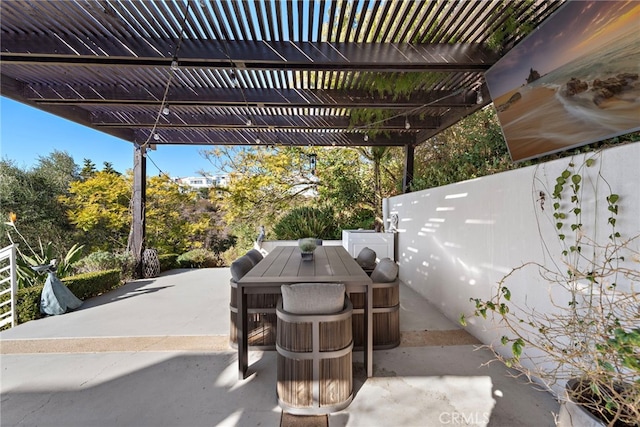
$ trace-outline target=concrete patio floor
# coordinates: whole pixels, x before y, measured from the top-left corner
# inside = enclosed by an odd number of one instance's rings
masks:
[[[401,286],[401,318],[402,344],[395,349],[374,351],[374,378],[365,378],[361,352],[354,352],[354,400],[346,410],[324,417],[303,418],[284,415],[277,404],[275,389],[275,352],[250,351],[250,378],[238,381],[236,351],[228,346],[229,320],[229,269],[224,269],[171,270],[157,278],[132,281],[119,289],[87,301],[75,312],[28,322],[0,334],[0,425],[5,426],[151,426],[302,426],[327,425],[331,427],[352,426],[553,426],[558,404],[553,396],[521,380],[511,378],[506,367],[497,362],[486,365],[492,356],[487,349],[478,349],[475,339],[445,318],[429,303],[406,286]]]

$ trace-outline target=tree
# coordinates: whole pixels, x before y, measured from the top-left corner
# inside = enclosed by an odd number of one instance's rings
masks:
[[[69,182],[75,178],[76,165],[67,153],[55,152],[48,157],[40,157],[37,166],[31,170],[22,170],[9,160],[0,160],[0,205],[3,218],[7,219],[9,212],[14,212],[17,216],[20,225],[20,229],[26,240],[37,246],[39,240],[46,244],[51,241],[55,254],[65,254],[74,243],[74,229],[68,220],[63,207],[58,200],[58,196],[65,193]],[[3,220],[0,224],[2,231],[2,245],[6,246],[9,242],[6,232],[6,227]]]
[[[56,192],[63,194],[68,192],[69,184],[79,178],[78,171],[78,167],[71,156],[67,152],[55,150],[45,157],[38,155],[38,162],[31,172],[37,176],[41,176],[52,185],[56,188]]]
[[[84,239],[88,247],[94,250],[105,250],[116,251],[125,249],[131,221],[130,205],[131,189],[131,180],[123,176],[105,172],[97,172],[84,181],[76,181],[71,184],[68,196],[61,196],[60,201],[66,206],[69,219],[76,227],[84,232]]]
[[[250,246],[256,237],[259,225],[265,225],[269,234],[274,224],[287,213],[298,207],[331,208],[335,214],[336,226],[342,228],[372,228],[376,217],[381,211],[380,197],[386,197],[394,192],[397,185],[389,168],[381,167],[378,175],[379,191],[375,191],[373,163],[369,152],[352,148],[336,147],[279,147],[275,148],[257,147],[248,149],[221,148],[204,153],[217,169],[230,173],[230,184],[221,201],[220,207],[238,240],[241,248]],[[312,157],[316,160],[314,170],[310,161]]]
[[[517,167],[520,167],[512,163],[493,107],[487,107],[467,117],[461,121],[435,136],[416,148],[415,157],[415,168],[412,191],[444,185],[478,177]]]
[[[190,249],[207,248],[220,244],[220,240],[226,238],[225,227],[215,206],[209,201],[199,197],[197,192],[185,191],[165,175],[149,177],[147,181],[146,208],[146,246],[157,249],[162,253],[182,253]],[[123,175],[100,171],[84,181],[76,181],[71,186],[70,195],[60,198],[68,210],[69,219],[84,233],[84,241],[94,250],[98,249],[114,252],[119,252],[125,250],[131,226],[132,215],[130,206],[133,178],[131,174]]]
[[[80,172],[80,177],[83,181],[93,176],[97,171],[95,165],[90,159],[84,158],[83,161],[83,166]]]
[[[220,234],[224,234],[224,228],[219,220],[219,216],[213,204],[208,200],[200,198],[198,191],[184,191],[166,175],[149,177],[147,188],[146,221],[146,245],[157,249],[162,253],[182,253],[188,250],[202,248],[210,249],[213,245],[216,237]]]
[[[221,207],[225,214],[226,222],[248,221],[256,225],[273,223],[280,213],[294,206],[303,205],[314,197],[317,184],[316,179],[309,173],[307,149],[295,147],[285,147],[271,148],[261,147],[242,149],[232,149],[222,147],[205,153],[206,158],[230,175],[230,183],[225,195],[221,201]]]
[[[104,168],[103,166],[102,172],[107,173],[119,175],[121,175],[119,172],[114,169],[112,163],[105,161],[104,163],[103,161]]]

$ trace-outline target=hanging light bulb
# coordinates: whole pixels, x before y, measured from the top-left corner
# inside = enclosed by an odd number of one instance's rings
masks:
[[[261,142],[259,138],[256,138],[255,141],[256,144],[260,144],[260,142]]]
[[[160,140],[160,135],[158,133],[154,133],[153,138],[153,139],[157,141]]]
[[[478,104],[482,104],[483,102],[483,98],[480,87],[477,91],[477,96],[476,103]]]
[[[170,114],[170,110],[168,105],[165,105],[162,110],[163,115],[168,115]]]
[[[230,77],[232,87],[238,87],[239,85],[239,83],[236,75],[232,70],[229,75],[229,79]]]
[[[248,117],[246,121],[246,126],[252,126],[253,123],[250,117]]]
[[[365,142],[368,141],[369,137],[368,138],[368,134],[364,134],[364,140]]]
[[[178,57],[174,57],[171,63],[171,70],[176,71],[179,69]]]
[[[407,116],[405,119],[405,129],[408,130],[409,130],[411,126],[409,121]]]

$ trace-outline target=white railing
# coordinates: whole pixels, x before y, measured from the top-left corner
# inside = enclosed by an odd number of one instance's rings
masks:
[[[16,245],[13,244],[0,250],[0,328],[10,323],[12,328],[17,324],[16,313],[16,300],[17,290],[16,267]]]

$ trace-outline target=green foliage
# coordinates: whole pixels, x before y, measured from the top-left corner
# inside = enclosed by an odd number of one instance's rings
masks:
[[[80,179],[83,180],[89,179],[91,177],[97,172],[95,165],[90,159],[85,158],[84,160],[83,158],[83,166],[79,173],[80,175]]]
[[[362,229],[369,230],[374,229],[376,225],[376,217],[374,211],[367,209],[361,209],[350,212],[342,212],[337,215],[337,224],[339,229],[344,230]]]
[[[121,269],[114,269],[81,274],[68,277],[61,280],[75,296],[82,300],[100,295],[106,292],[120,287],[123,283],[121,279]]]
[[[197,192],[184,191],[165,175],[150,177],[147,182],[146,203],[146,246],[155,248],[162,253],[180,253],[193,248],[205,247],[220,239],[225,237],[226,231],[218,209],[212,201],[201,198]],[[111,252],[123,252],[127,246],[131,223],[130,201],[133,182],[132,174],[122,176],[109,168],[107,163],[104,170],[99,172],[92,171],[91,164],[87,164],[83,181],[78,180],[71,183],[69,195],[60,197],[60,201],[66,206],[70,220],[84,232],[85,239],[90,245],[90,249]]]
[[[228,232],[237,238],[236,248],[225,253],[224,258],[230,260],[253,245],[260,225],[265,225],[268,239],[278,238],[270,228],[283,213],[304,206],[329,206],[341,214],[334,218],[334,223],[364,222],[362,212],[369,211],[372,219],[381,208],[375,204],[375,196],[371,190],[374,186],[371,162],[357,149],[328,147],[318,148],[285,147],[269,148],[259,147],[240,150],[227,149],[223,147],[206,153],[216,168],[230,172],[231,183],[220,203],[220,208],[225,214],[224,218],[231,230]],[[312,153],[317,155],[317,164],[315,175],[310,172],[309,157]],[[395,189],[395,183],[389,187]]]
[[[130,202],[132,187],[131,181],[125,177],[115,174],[103,172],[97,172],[83,181],[75,181],[70,184],[69,195],[64,195],[59,198],[66,208],[71,222],[80,230],[84,232],[90,250],[103,250],[124,249],[126,245],[131,223]]]
[[[416,148],[415,155],[416,161],[413,181],[411,189],[413,191],[440,186],[475,178],[518,167],[512,163],[496,116],[494,108],[485,108],[469,116],[430,139],[424,144]]]
[[[213,252],[218,260],[219,265],[225,265],[225,262],[223,258],[223,254],[235,246],[238,240],[236,236],[230,234],[226,236],[214,236],[211,240],[208,246]]]
[[[40,312],[40,301],[43,285],[39,285],[20,289],[18,291],[16,297],[17,304],[16,305],[16,319],[18,324],[27,322],[28,321],[40,318],[42,316]]]
[[[320,209],[308,207],[300,207],[290,211],[281,218],[273,227],[273,231],[277,240],[297,240],[297,239],[311,236],[317,238],[330,240],[341,238],[341,230],[336,227],[336,222],[333,209],[329,208]]]
[[[10,160],[0,160],[0,214],[3,219],[8,217],[9,212],[15,212],[19,218],[21,231],[26,240],[35,244],[40,240],[44,242],[51,242],[56,253],[65,253],[76,241],[73,227],[66,217],[65,209],[57,200],[58,195],[66,192],[66,184],[74,175],[74,166],[68,155],[58,152],[53,152],[49,158],[39,158],[39,164],[32,170],[23,170],[15,166]],[[10,243],[7,236],[8,226],[0,220],[0,246],[4,247]]]
[[[520,23],[518,20],[521,15],[520,11],[531,8],[535,0],[527,0],[521,3],[510,2],[509,0],[503,0],[507,7],[508,14],[505,20],[499,19],[499,15],[504,13],[502,7],[498,10],[489,18],[488,22],[493,22],[492,26],[493,33],[486,42],[488,47],[496,51],[502,51],[507,40],[522,39],[532,32],[536,28],[530,23],[526,22]]]
[[[16,274],[17,283],[19,288],[29,287],[44,283],[44,275],[40,275],[31,268],[34,267],[55,262],[58,277],[62,278],[70,274],[73,264],[79,260],[82,255],[83,246],[76,244],[61,258],[57,257],[54,251],[52,242],[49,242],[45,245],[38,239],[38,253],[18,229],[16,223],[18,216],[11,212],[9,216],[9,221],[5,223],[7,230],[7,236],[12,243],[17,241]]]
[[[123,282],[120,278],[120,269],[113,269],[104,271],[83,274],[72,276],[62,279],[62,281],[69,289],[72,293],[82,300],[97,296],[121,286]],[[19,324],[42,317],[40,310],[40,301],[43,285],[36,285],[30,287],[19,289],[16,295],[16,307],[17,323]],[[0,296],[0,303],[4,302],[9,298],[9,294]],[[5,306],[0,310],[6,310],[9,306]]]
[[[298,245],[301,251],[304,252],[313,252],[317,247],[317,239],[315,238],[302,238],[298,240]]]
[[[77,273],[84,273],[93,272],[117,268],[121,268],[120,262],[114,254],[106,251],[96,251],[79,260],[74,266]]]
[[[200,198],[198,192],[190,191],[182,191],[179,185],[165,175],[148,178],[147,192],[146,219],[147,223],[146,238],[147,247],[155,248],[161,253],[181,253],[189,249],[204,248],[214,239],[224,233],[223,223],[216,207],[210,200]]]
[[[158,256],[160,264],[160,272],[165,271],[173,269],[179,267],[177,260],[179,254],[162,254]]]
[[[214,253],[205,249],[195,249],[180,255],[177,259],[178,266],[181,268],[214,268],[219,266],[218,259]]]

